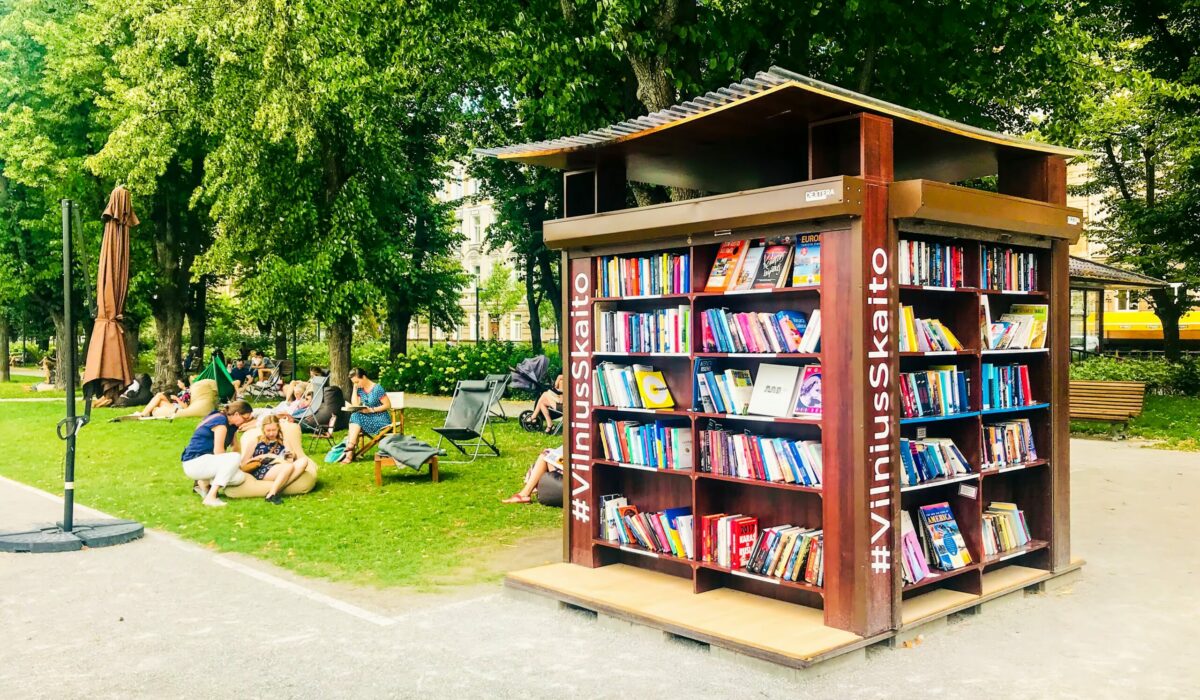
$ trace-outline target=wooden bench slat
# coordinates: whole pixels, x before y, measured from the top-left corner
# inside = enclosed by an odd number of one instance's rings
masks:
[[[1095,420],[1118,422],[1125,422],[1141,413],[1144,405],[1145,383],[1124,381],[1118,382],[1079,380],[1070,380],[1069,385],[1069,416],[1074,419]]]

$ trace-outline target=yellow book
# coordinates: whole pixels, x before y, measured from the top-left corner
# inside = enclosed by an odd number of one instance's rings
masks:
[[[669,389],[661,372],[649,367],[634,365],[634,372],[639,392],[644,407],[650,409],[673,408],[675,405]]]
[[[947,326],[940,321],[937,321],[939,328],[951,344],[952,349],[957,350],[962,350],[963,348],[961,343]]]
[[[903,322],[907,330],[907,346],[900,350],[914,352],[919,349],[916,333],[915,320],[913,309],[911,306],[902,306],[903,316]]]

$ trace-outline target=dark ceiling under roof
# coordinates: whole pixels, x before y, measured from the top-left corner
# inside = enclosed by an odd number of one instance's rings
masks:
[[[628,180],[722,192],[737,191],[808,179],[807,132],[809,124],[865,111],[893,118],[895,174],[897,180],[924,178],[950,183],[995,174],[999,157],[1035,153],[1074,156],[1081,152],[972,127],[839,88],[774,66],[752,78],[661,111],[579,135],[539,142],[478,150],[479,154],[531,164],[567,170],[590,168],[605,162],[623,162]]]

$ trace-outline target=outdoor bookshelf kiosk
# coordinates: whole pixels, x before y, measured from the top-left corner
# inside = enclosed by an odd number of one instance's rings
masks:
[[[1067,150],[945,121],[774,68],[751,79],[661,112],[572,138],[483,151],[487,155],[564,170],[564,218],[545,224],[544,241],[562,251],[568,470],[563,563],[511,573],[507,585],[793,667],[808,665],[1078,569],[1069,549],[1068,339],[1068,246],[1081,233],[1081,211],[1065,207]],[[689,506],[697,518],[710,513],[752,513],[765,525],[787,523],[824,528],[824,585],[781,580],[619,545],[598,537],[600,497],[620,492],[644,511]],[[598,425],[613,418],[691,427],[694,436],[714,419],[727,429],[822,442],[824,473],[819,489],[699,472],[699,459],[685,470],[661,471],[603,460]],[[753,371],[761,361],[798,365],[821,363],[824,386],[823,414],[810,420],[708,415],[697,408],[692,379],[693,362],[703,356]],[[822,280],[818,286],[718,293],[702,291],[721,242],[820,232]],[[703,353],[699,315],[718,306],[736,311],[821,310],[823,326],[819,353],[762,355]],[[950,503],[971,555],[971,565],[903,586],[900,570],[900,510],[943,501]],[[667,306],[691,308],[691,352],[630,357],[595,353],[593,322],[598,309],[645,311]],[[690,292],[654,296],[599,297],[596,258],[664,252],[689,255]],[[949,416],[901,419],[897,375],[950,361],[970,377],[970,410]],[[605,359],[651,364],[663,374],[677,405],[671,411],[598,407],[591,374]],[[1016,302],[1049,304],[1046,349],[1010,352],[981,350],[978,315],[983,294],[997,314]],[[963,283],[949,289],[897,284],[898,240],[949,241],[964,248]],[[899,438],[952,437],[970,463],[970,475],[901,488]],[[897,309],[901,303],[942,319],[967,347],[953,354],[897,353]],[[1000,468],[982,469],[983,426],[1014,416],[1030,419],[1039,460]],[[984,411],[979,390],[983,363],[1026,363],[1036,405]],[[1026,292],[984,287],[978,249],[986,244],[1035,255],[1038,266],[1036,286]],[[1032,540],[1020,548],[985,558],[981,533],[983,510],[993,501],[1015,501],[1024,510]],[[626,179],[720,194],[624,210]],[[948,184],[997,175],[997,193]]]

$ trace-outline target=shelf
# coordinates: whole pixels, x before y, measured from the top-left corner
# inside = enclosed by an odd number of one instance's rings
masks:
[[[690,566],[694,566],[696,562],[689,559],[674,556],[670,554],[653,552],[637,546],[624,545],[617,542],[613,542],[600,538],[593,538],[593,544],[631,553],[650,558],[674,562]]]
[[[820,425],[821,421],[821,414],[814,414],[814,417],[790,417],[780,418],[769,416],[747,415],[740,415],[717,413],[698,413],[691,414],[698,418],[708,418],[722,420],[741,420],[772,423]]]
[[[696,358],[750,358],[758,360],[774,359],[789,360],[821,360],[821,353],[696,353]]]
[[[1046,548],[1050,544],[1046,541],[1040,540],[1032,540],[1026,544],[1017,548],[998,553],[999,554],[984,557],[983,566],[989,566],[1033,552]]]
[[[908,357],[927,357],[950,356],[974,356],[978,352],[974,350],[965,349],[963,350],[932,351],[903,351],[898,353],[899,357],[903,358]]]
[[[1048,459],[1039,459],[1032,462],[1003,466],[1005,467],[995,468],[981,469],[980,474],[985,477],[1042,466],[1048,463]]]
[[[593,466],[606,466],[648,472],[687,476],[692,473],[690,469],[658,469],[654,467],[626,463],[603,459],[594,459],[592,462]]]
[[[592,411],[615,412],[623,412],[667,416],[687,416],[692,415],[690,411],[679,409],[658,409],[636,408],[629,408],[609,406],[594,406]]]
[[[1032,349],[992,349],[982,350],[981,354],[985,356],[998,355],[1025,354],[1042,353],[1048,353],[1050,348],[1034,348]]]
[[[760,289],[739,290],[716,292],[697,292],[693,295],[697,298],[724,297],[748,295],[772,295],[806,293],[820,293],[821,289],[819,285],[813,285],[809,286]]]
[[[908,584],[903,587],[904,592],[921,588],[946,580],[965,573],[978,570],[981,566],[977,563],[973,563],[964,567],[950,571],[931,570],[931,575],[921,580],[914,583]]]
[[[923,489],[936,487],[942,485],[974,480],[978,479],[979,475],[974,473],[961,475],[953,477],[943,477],[908,486],[901,486],[901,492],[903,493],[921,490]]]
[[[923,291],[947,293],[962,293],[973,294],[979,291],[976,287],[948,287],[925,285],[899,284],[898,286],[901,291]]]
[[[979,412],[979,414],[985,416],[994,415],[998,415],[1028,411],[1050,408],[1050,404],[1043,402],[1024,406],[990,409],[986,409]]]
[[[944,415],[901,418],[899,423],[902,425],[916,424],[941,421],[952,420],[979,416],[981,412],[975,411],[969,411]]]
[[[984,294],[1001,295],[1013,295],[1047,297],[1047,292],[1036,290],[1030,290],[1026,291],[1018,290],[1004,290],[982,289],[982,288],[977,291]]]
[[[696,476],[701,479],[706,479],[757,486],[822,495],[822,490],[821,486],[813,487],[790,483],[770,481],[715,474],[708,472],[696,472]]]
[[[635,296],[609,297],[593,297],[591,301],[594,303],[605,303],[627,301],[666,300],[686,300],[690,299],[691,294],[686,293],[680,294],[666,294]]]
[[[784,588],[790,588],[808,591],[822,596],[824,591],[821,587],[806,583],[789,581],[778,578],[753,574],[742,570],[723,567],[711,562],[697,562],[698,567],[740,577],[780,586]]]
[[[677,353],[655,352],[634,352],[612,351],[593,351],[591,354],[596,357],[603,357],[607,356],[620,357],[638,357],[661,358],[687,358],[691,355],[686,352]]]

